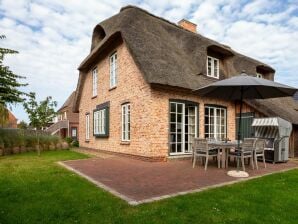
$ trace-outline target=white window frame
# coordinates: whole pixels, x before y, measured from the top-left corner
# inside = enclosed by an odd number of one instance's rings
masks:
[[[219,61],[220,63],[219,59],[209,56],[207,56],[207,76],[210,77],[214,78],[219,79]],[[210,61],[210,74],[209,71],[209,59]],[[216,62],[216,67],[215,65]]]
[[[106,108],[105,108],[98,110],[94,111],[93,116],[93,131],[94,135],[106,135]]]
[[[110,88],[113,88],[117,86],[117,72],[118,68],[117,61],[117,52],[114,52],[110,57]]]
[[[98,96],[97,95],[97,83],[98,79],[97,75],[98,77],[98,72],[97,67],[93,69],[92,72],[92,97]]]
[[[86,114],[85,119],[86,124],[85,122],[85,124],[86,140],[89,140],[90,138],[90,114]]]
[[[187,154],[191,154],[192,152],[192,142],[190,142],[190,137],[192,136],[195,138],[199,137],[198,136],[198,105],[193,104],[189,105],[190,104],[175,101],[171,101],[173,102],[170,102],[170,117],[172,113],[173,114],[176,114],[176,120],[173,122],[170,120],[169,134],[176,134],[176,141],[171,142],[171,138],[170,136],[169,147],[169,154],[172,155]],[[185,118],[190,115],[186,115],[186,110],[189,110],[189,106],[194,108],[194,114],[191,116],[194,116],[194,122],[190,124],[188,121],[188,125],[194,125],[194,133],[190,133],[190,126],[188,126],[188,130],[187,133],[185,129],[186,127],[186,123]],[[178,106],[182,107],[181,115],[182,117],[181,126],[179,125],[181,128],[181,141],[178,141],[177,136],[177,129],[178,119],[177,121],[178,115]],[[171,132],[171,124],[173,124],[177,127],[175,132]],[[171,112],[171,105],[175,106],[176,107],[175,112]],[[171,149],[172,145],[175,145],[175,152],[171,152]],[[178,152],[178,144],[181,144],[181,152]],[[188,140],[187,142],[185,138],[187,134],[188,136]],[[185,146],[186,142],[188,146],[187,150]]]
[[[204,125],[205,138],[214,138],[217,140],[222,140],[225,138],[227,138],[227,110],[225,107],[215,106],[206,105],[204,109],[204,114],[205,118]],[[208,116],[211,114],[210,110],[213,110],[213,115],[211,120],[211,116]],[[209,123],[206,123],[206,117],[208,117],[209,121]],[[208,133],[206,133],[206,126],[208,129]],[[208,114],[206,114],[206,109],[208,109]],[[221,121],[223,117],[224,122],[222,123]],[[210,121],[212,120],[213,122]],[[218,122],[219,119],[219,124]],[[223,137],[221,136],[224,135]],[[219,115],[218,113],[219,111]]]
[[[127,104],[123,104],[121,108],[122,113],[121,114],[122,118],[121,122],[122,126],[121,137],[122,135],[121,140],[124,141],[130,141],[130,126],[131,128],[130,121],[130,114],[131,108],[130,103],[125,103]]]

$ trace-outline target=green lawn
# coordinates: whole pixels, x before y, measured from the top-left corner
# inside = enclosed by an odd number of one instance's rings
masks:
[[[104,191],[78,176],[57,165],[55,161],[86,158],[84,155],[69,151],[44,151],[39,159],[35,153],[30,153],[5,157],[0,158],[0,223],[31,223],[64,223],[130,223],[169,223],[173,224],[180,223],[194,224],[201,223],[298,223],[298,169],[284,173],[272,175],[246,182],[198,193],[181,196],[148,204],[141,205],[134,207]]]

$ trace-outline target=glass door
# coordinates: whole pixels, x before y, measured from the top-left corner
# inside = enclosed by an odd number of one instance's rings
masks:
[[[226,138],[226,108],[211,106],[205,106],[205,138],[210,138],[218,140],[222,140]]]
[[[171,102],[170,105],[170,155],[181,154],[186,154],[191,153],[192,145],[194,139],[197,135],[197,106],[191,104],[175,102]]]

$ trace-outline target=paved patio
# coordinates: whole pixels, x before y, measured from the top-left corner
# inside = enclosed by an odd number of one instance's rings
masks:
[[[272,164],[267,163],[266,170],[261,162],[259,165],[259,170],[253,170],[249,167],[247,170],[251,177],[244,179],[238,179],[227,176],[227,169],[217,169],[215,162],[208,164],[208,169],[206,173],[199,162],[193,170],[190,160],[178,160],[167,162],[148,162],[122,157],[113,156],[106,158],[93,158],[78,160],[60,162],[60,164],[84,177],[98,186],[125,200],[130,204],[134,205],[188,193],[195,192],[214,187],[222,186],[268,174],[287,170],[295,168],[298,168],[298,161],[289,161],[288,163]],[[230,166],[229,169],[234,169],[235,167]]]

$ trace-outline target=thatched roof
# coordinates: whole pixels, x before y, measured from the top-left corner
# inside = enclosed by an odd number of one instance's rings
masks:
[[[83,61],[79,67],[80,74],[77,88],[76,103],[73,110],[78,111],[81,90],[85,75],[97,61],[99,56],[103,50],[119,37],[123,40],[146,81],[150,84],[154,84],[170,86],[193,90],[214,82],[215,80],[206,76],[206,66],[207,52],[211,50],[223,57],[228,68],[226,76],[221,78],[225,78],[239,74],[244,70],[249,74],[255,75],[258,68],[266,73],[274,74],[275,70],[270,66],[251,58],[238,53],[229,47],[196,33],[188,31],[177,25],[162,18],[156,16],[144,10],[134,6],[127,6],[121,9],[119,13],[99,23],[94,29],[92,37],[91,52]]]
[[[120,10],[118,14],[98,24],[94,29],[92,39],[91,53],[87,57],[79,66],[79,70],[84,71],[89,70],[92,63],[96,59],[95,55],[109,40],[119,34],[123,39],[130,51],[136,63],[146,79],[149,83],[153,83],[181,87],[191,89],[195,89],[210,82],[210,79],[203,75],[206,71],[206,67],[207,49],[212,49],[227,57],[231,66],[229,75],[237,75],[244,69],[249,74],[256,74],[256,67],[264,68],[267,71],[274,72],[274,69],[263,63],[248,57],[242,55],[236,52],[229,47],[207,38],[199,34],[188,31],[175,24],[164,19],[153,15],[145,10],[132,6],[126,6]]]
[[[57,112],[59,112],[66,108],[67,107],[69,107],[71,110],[74,104],[75,99],[76,91],[73,91],[71,94],[64,103],[59,109]]]
[[[283,97],[281,98],[276,98],[261,100],[245,100],[246,103],[253,108],[267,116],[278,117],[280,117],[294,124],[298,125],[298,102],[293,99],[295,98],[291,97]]]

